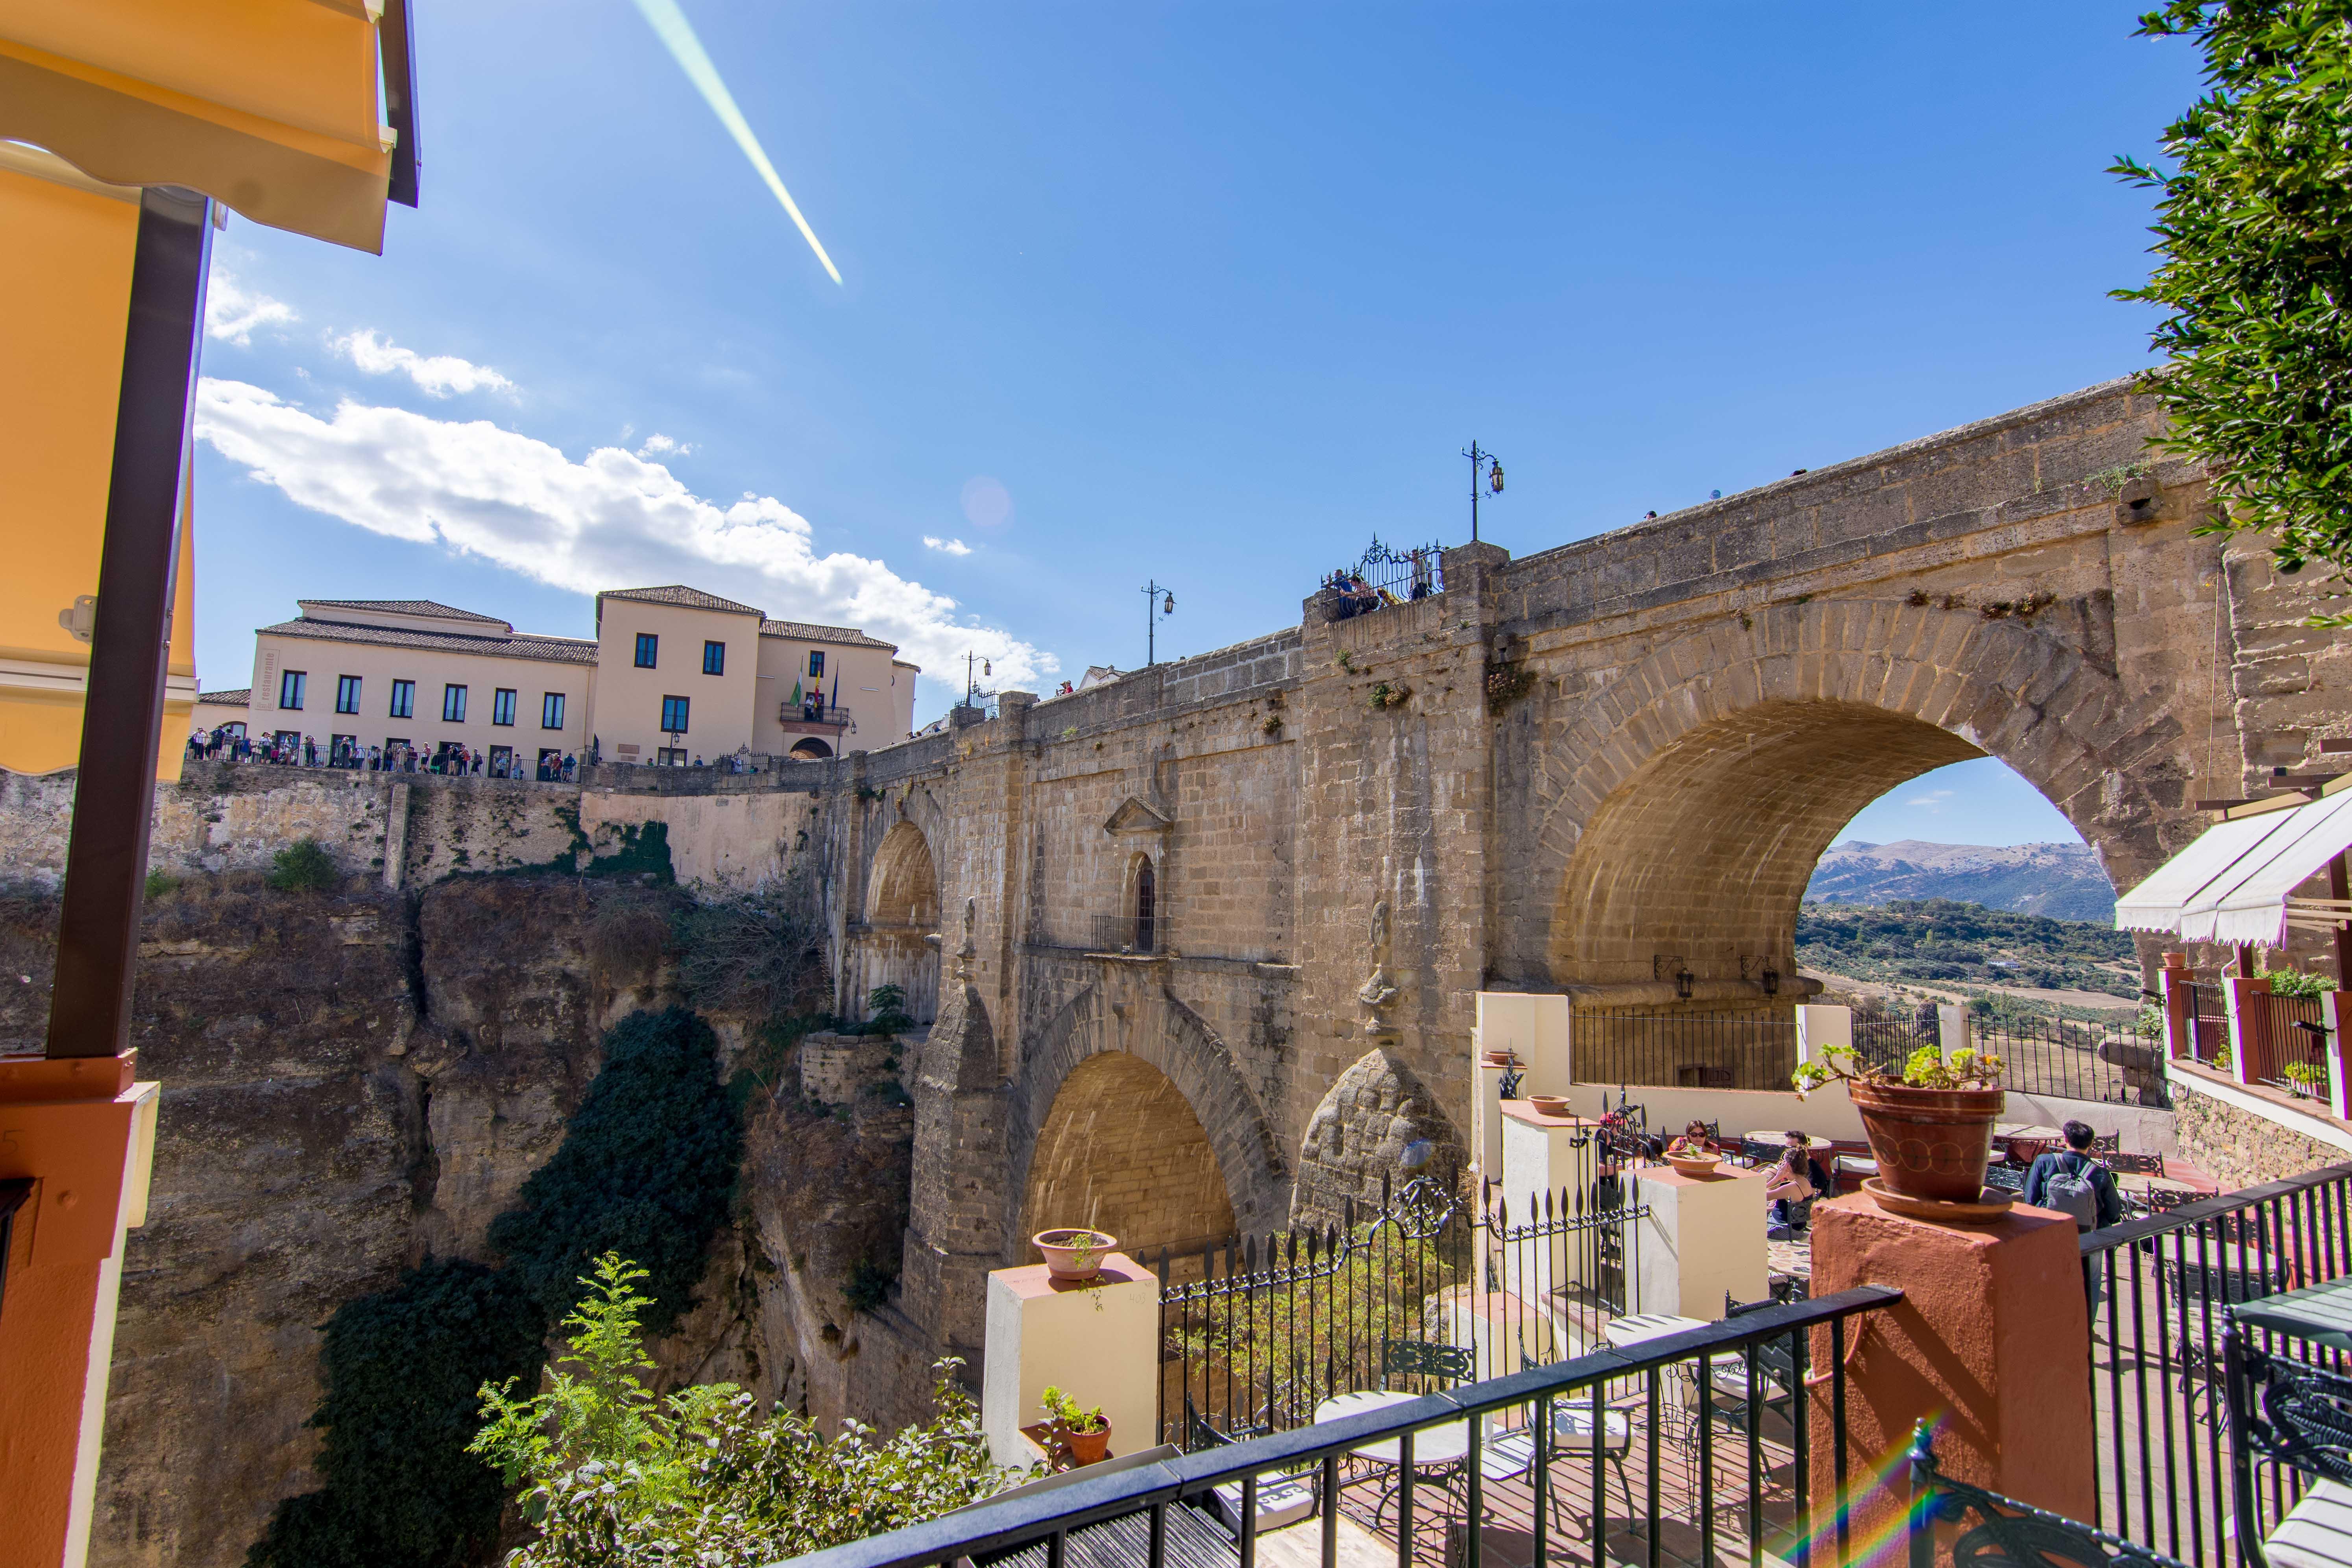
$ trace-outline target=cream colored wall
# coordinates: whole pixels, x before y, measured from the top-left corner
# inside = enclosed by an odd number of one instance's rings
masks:
[[[316,739],[323,754],[334,733],[355,734],[362,748],[401,736],[427,756],[445,740],[484,752],[494,747],[511,746],[526,763],[535,764],[540,749],[555,746],[576,755],[584,743],[592,670],[588,665],[383,645],[340,642],[263,633],[257,637],[248,729],[257,738],[292,729]],[[297,668],[308,675],[304,706],[299,712],[278,709],[280,674]],[[389,713],[392,682],[397,678],[416,682],[414,717],[395,720]],[[565,694],[565,727],[558,731],[540,728],[541,695],[552,690]],[[452,682],[467,686],[467,719],[461,723],[442,721],[444,687]],[[357,714],[335,712],[338,677],[358,675],[362,683]],[[491,724],[494,691],[500,687],[516,689],[516,723],[510,727]]]
[[[913,688],[912,668],[899,668],[889,648],[828,643],[762,634],[760,639],[759,676],[752,750],[769,754],[782,753],[798,736],[786,737],[780,720],[782,707],[790,698],[796,680],[806,686],[809,652],[823,651],[827,658],[824,689],[830,699],[837,671],[840,684],[839,705],[850,710],[857,730],[842,737],[842,751],[872,750],[904,739],[911,727]]]
[[[709,761],[753,743],[752,712],[760,659],[759,619],[755,616],[631,599],[605,597],[599,600],[597,685],[589,730],[601,742],[604,760],[652,762],[667,741],[659,727],[664,695],[689,698],[688,728],[680,742],[688,752]],[[642,631],[659,637],[656,668],[644,670],[634,666],[635,638]],[[703,643],[708,639],[727,643],[726,673],[716,677],[702,673]]]

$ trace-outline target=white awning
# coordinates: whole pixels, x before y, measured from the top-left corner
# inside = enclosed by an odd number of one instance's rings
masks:
[[[2185,940],[2231,945],[2257,942],[2284,947],[2291,915],[2331,921],[2344,911],[2316,906],[2291,909],[2293,891],[2352,846],[2352,790],[2294,807],[2223,822],[2208,830],[2116,902],[2117,929],[2176,933]]]

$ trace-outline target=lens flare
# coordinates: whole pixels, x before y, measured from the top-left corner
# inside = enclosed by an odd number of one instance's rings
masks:
[[[844,279],[777,174],[676,0],[635,0],[635,4],[779,201],[836,286]]]

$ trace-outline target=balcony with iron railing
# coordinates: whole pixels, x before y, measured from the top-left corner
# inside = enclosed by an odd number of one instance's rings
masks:
[[[780,702],[780,721],[788,733],[842,731],[854,728],[851,710],[848,707],[809,703],[795,703],[786,700]]]

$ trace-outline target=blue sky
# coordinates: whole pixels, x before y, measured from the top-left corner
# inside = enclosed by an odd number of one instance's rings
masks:
[[[1095,662],[1140,663],[1145,581],[1175,588],[1160,654],[1199,652],[1292,623],[1320,573],[1383,539],[1459,541],[1471,437],[1505,458],[1510,489],[1483,514],[1485,535],[1522,554],[2121,374],[2147,362],[2147,313],[2105,296],[2145,276],[2147,199],[2102,173],[2116,153],[2145,153],[2197,86],[2187,49],[2133,38],[2129,5],[1659,6],[1277,5],[829,5],[680,3],[845,281],[835,285],[630,0],[419,5],[424,207],[394,211],[382,259],[234,221],[220,239],[198,458],[199,667],[207,687],[246,682],[252,627],[291,615],[296,596],[434,596],[554,634],[589,631],[593,585],[684,580],[792,617],[856,622],[903,644],[927,668],[918,716],[944,708],[968,647],[1042,691]],[[2073,836],[2054,812],[1996,763],[1897,790],[1853,831],[1977,843]]]

